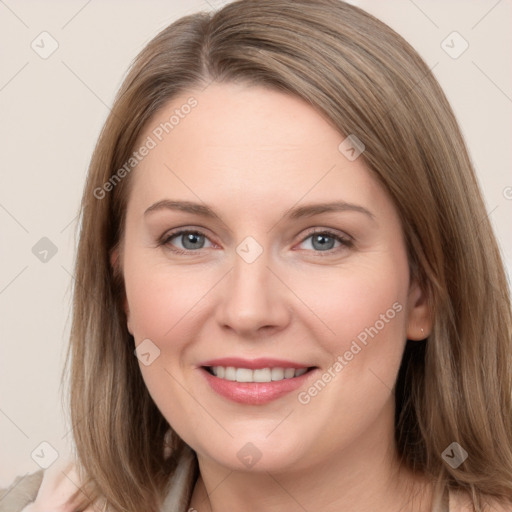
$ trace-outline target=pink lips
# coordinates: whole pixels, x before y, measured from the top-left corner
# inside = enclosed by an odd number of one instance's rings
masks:
[[[309,371],[300,376],[271,382],[239,382],[226,380],[212,375],[205,367],[217,366],[256,369],[281,367],[286,368],[308,368],[309,366],[297,362],[267,358],[261,358],[250,360],[235,357],[214,359],[202,362],[199,369],[212,389],[218,394],[235,402],[250,405],[261,405],[277,399],[301,387],[314,371]]]

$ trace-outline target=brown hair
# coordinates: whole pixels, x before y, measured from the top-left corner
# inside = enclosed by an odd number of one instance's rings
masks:
[[[360,9],[336,0],[242,0],[228,5],[215,14],[202,13],[182,18],[159,33],[138,55],[118,93],[93,154],[82,201],[80,237],[76,265],[72,329],[68,359],[71,363],[71,419],[81,471],[89,477],[89,498],[104,496],[117,511],[157,510],[178,463],[184,443],[174,434],[171,458],[164,459],[161,448],[168,425],[146,390],[134,352],[134,342],[126,327],[122,270],[114,271],[109,258],[122,239],[131,176],[124,177],[99,199],[97,191],[125,164],[152,116],[173,97],[215,81],[243,81],[298,95],[329,119],[342,135],[354,134],[365,144],[364,161],[391,196],[400,216],[408,247],[411,272],[428,295],[434,320],[432,333],[425,342],[408,342],[396,386],[396,441],[403,464],[432,478],[441,491],[446,487],[468,490],[477,511],[482,509],[486,495],[505,500],[512,496],[512,419],[511,308],[505,273],[463,138],[449,104],[432,73],[413,48],[389,27]],[[444,462],[440,454],[455,440],[470,454],[456,470]]]

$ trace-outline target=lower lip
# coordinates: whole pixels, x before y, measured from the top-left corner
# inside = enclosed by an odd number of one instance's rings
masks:
[[[205,368],[200,368],[211,388],[218,394],[235,402],[251,405],[261,405],[277,399],[300,388],[315,370],[311,370],[300,376],[282,380],[260,383],[242,383],[235,381],[231,381],[217,377],[208,372]]]

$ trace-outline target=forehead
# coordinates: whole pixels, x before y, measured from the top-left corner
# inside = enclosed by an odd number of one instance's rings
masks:
[[[139,164],[133,174],[132,202],[142,207],[165,196],[204,200],[209,203],[236,204],[252,207],[291,206],[307,196],[308,201],[321,200],[344,200],[375,204],[384,199],[383,191],[366,167],[361,157],[351,162],[339,148],[345,136],[340,133],[318,112],[300,98],[258,86],[213,83],[203,91],[192,90],[173,99],[153,117],[142,134],[141,141],[152,140],[152,148]]]

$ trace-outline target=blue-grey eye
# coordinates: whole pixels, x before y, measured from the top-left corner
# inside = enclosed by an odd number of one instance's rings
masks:
[[[323,252],[331,250],[336,248],[334,243],[338,242],[338,247],[345,244],[345,240],[337,234],[326,232],[318,232],[311,234],[302,241],[302,244],[309,240],[311,240],[311,246],[315,251]],[[305,247],[309,249],[310,247]]]
[[[171,234],[170,234],[163,239],[162,245],[166,245],[178,252],[182,252],[199,250],[205,248],[205,241],[209,241],[207,237],[203,233],[196,231],[182,230]]]
[[[333,248],[335,243],[334,238],[328,235],[322,234],[314,234],[312,237],[312,244],[315,249],[322,250],[329,250]]]
[[[190,250],[199,249],[203,248],[205,240],[205,236],[199,233],[191,232],[184,232],[180,236],[176,238],[181,241],[184,249]]]

